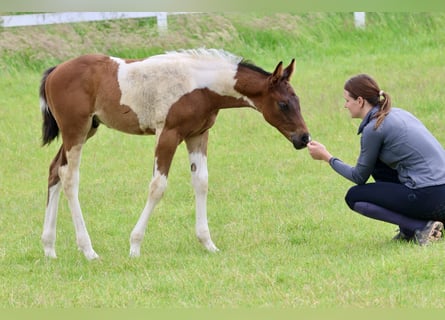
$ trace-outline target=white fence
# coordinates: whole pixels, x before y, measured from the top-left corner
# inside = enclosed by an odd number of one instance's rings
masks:
[[[60,12],[58,13],[28,14],[18,15],[0,16],[0,27],[10,27],[25,26],[49,24],[70,23],[77,22],[96,21],[116,19],[139,18],[152,17],[156,17],[157,21],[158,31],[166,31],[168,27],[167,19],[167,12]],[[364,28],[365,24],[365,12],[354,12],[354,18],[355,26],[359,28]],[[185,12],[175,12],[170,14],[181,14]]]
[[[20,15],[16,15],[0,16],[0,27],[13,27],[50,24],[69,23],[77,22],[94,21],[117,19],[137,18],[156,17],[158,29],[161,31],[167,30],[167,12],[61,12],[57,13],[28,14]],[[169,13],[172,14],[179,14],[177,13]]]

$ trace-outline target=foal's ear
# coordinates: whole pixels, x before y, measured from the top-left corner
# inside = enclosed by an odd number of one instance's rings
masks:
[[[276,67],[271,77],[271,83],[275,83],[279,81],[283,75],[283,69],[282,67],[283,63],[281,60]]]
[[[292,59],[291,63],[289,65],[284,71],[282,76],[285,80],[289,81],[294,71],[295,67],[295,59]]]

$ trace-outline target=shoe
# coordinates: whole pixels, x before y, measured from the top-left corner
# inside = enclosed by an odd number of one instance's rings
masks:
[[[444,227],[443,223],[439,221],[428,221],[425,227],[421,230],[416,230],[414,236],[415,239],[417,243],[421,246],[423,246],[429,244],[430,242],[439,240],[442,236],[443,231]]]
[[[399,229],[399,232],[391,239],[394,241],[404,241],[409,242],[413,240],[414,240],[414,235],[409,236],[404,233],[404,232]]]

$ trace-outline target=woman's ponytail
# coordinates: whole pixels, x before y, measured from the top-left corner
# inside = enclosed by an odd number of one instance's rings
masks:
[[[380,90],[378,94],[379,95],[378,100],[378,104],[380,108],[378,112],[377,112],[375,116],[377,120],[374,128],[377,129],[383,121],[386,116],[390,111],[391,107],[391,96],[382,90]]]

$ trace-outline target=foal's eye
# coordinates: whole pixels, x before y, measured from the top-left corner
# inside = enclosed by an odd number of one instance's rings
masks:
[[[282,111],[286,111],[289,110],[289,105],[287,103],[283,102],[278,102],[278,104],[280,108]]]

